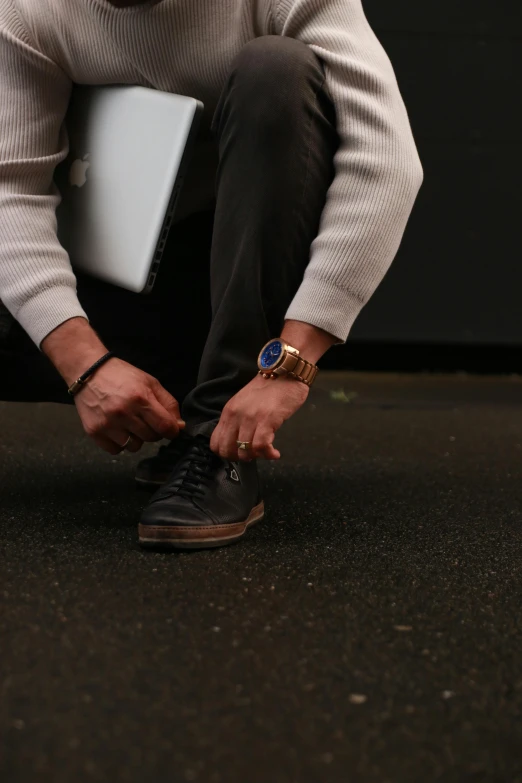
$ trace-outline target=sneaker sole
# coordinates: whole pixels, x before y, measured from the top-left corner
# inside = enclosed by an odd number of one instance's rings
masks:
[[[147,547],[155,547],[185,549],[212,548],[231,544],[242,538],[250,527],[263,519],[264,515],[264,501],[253,508],[247,519],[243,522],[226,525],[219,525],[196,527],[178,527],[160,526],[156,527],[140,524],[138,529],[140,545]]]

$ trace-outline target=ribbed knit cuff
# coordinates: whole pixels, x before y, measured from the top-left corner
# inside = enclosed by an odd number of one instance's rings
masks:
[[[286,314],[286,319],[300,321],[307,323],[322,329],[338,338],[338,344],[345,343],[355,320],[364,306],[360,299],[349,292],[341,289],[331,282],[315,278],[305,277]]]
[[[42,342],[49,333],[66,321],[75,317],[81,317],[88,318],[77,297],[75,289],[68,286],[57,286],[42,290],[29,299],[16,313],[16,319],[27,333],[39,349]]]

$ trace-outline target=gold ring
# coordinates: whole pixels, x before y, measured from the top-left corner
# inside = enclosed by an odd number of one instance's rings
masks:
[[[251,443],[249,442],[238,441],[240,440],[236,441],[239,450],[242,450],[247,451],[251,445]]]

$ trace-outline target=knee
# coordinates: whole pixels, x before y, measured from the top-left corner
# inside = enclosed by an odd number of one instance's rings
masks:
[[[246,44],[235,57],[231,64],[235,88],[240,87],[261,98],[266,95],[272,103],[278,95],[287,99],[299,93],[299,87],[310,80],[313,76],[322,80],[324,75],[321,62],[310,47],[304,43],[288,37],[276,35],[268,35],[253,39]]]

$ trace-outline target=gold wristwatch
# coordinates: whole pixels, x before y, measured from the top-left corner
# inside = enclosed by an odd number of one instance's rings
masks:
[[[270,378],[274,379],[281,375],[287,375],[300,381],[311,387],[318,372],[318,367],[300,357],[300,352],[279,338],[270,341],[264,346],[259,355],[258,362],[259,374],[266,378]]]

